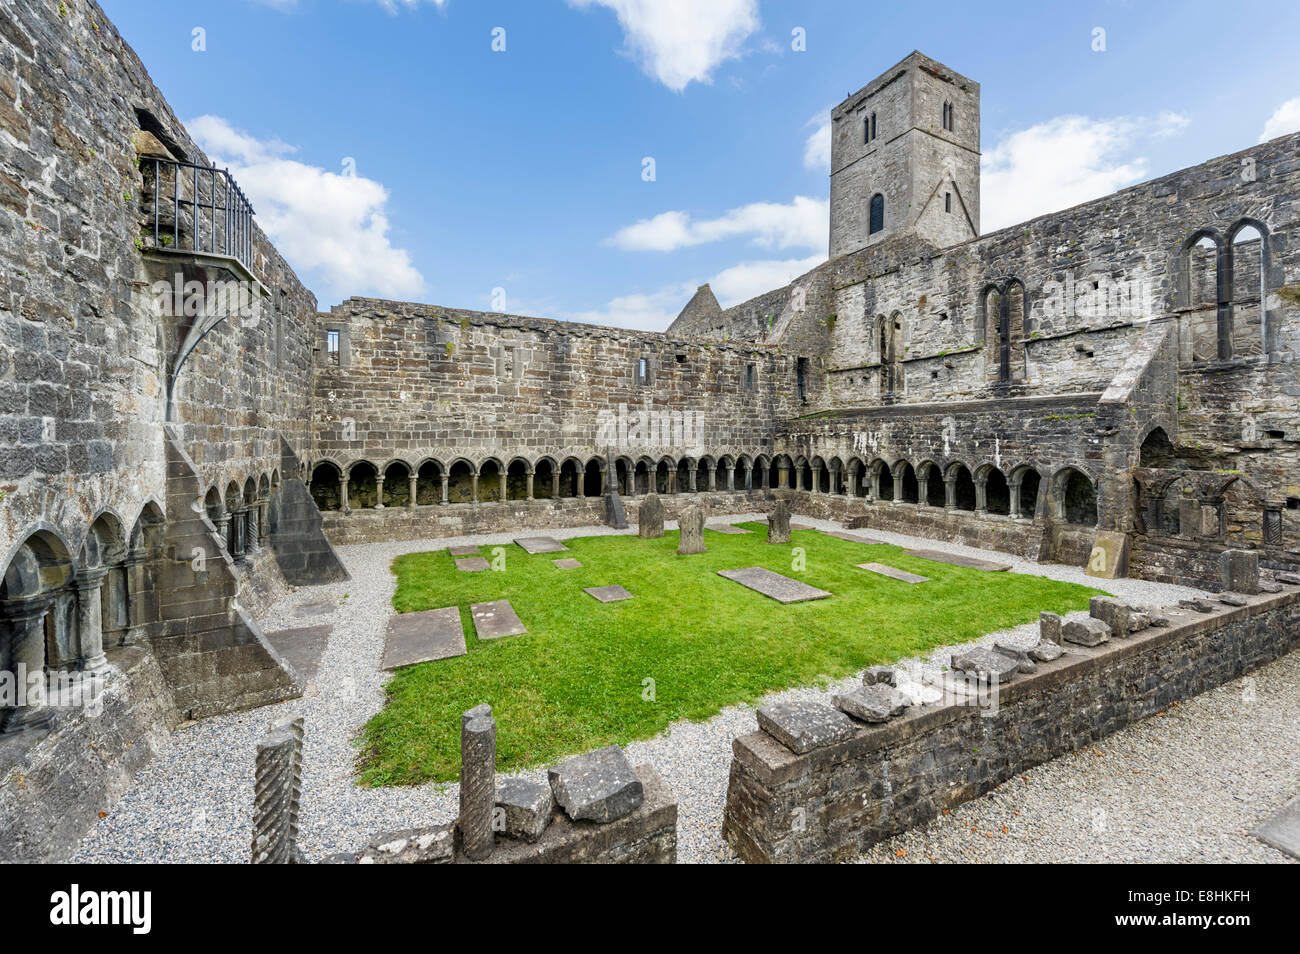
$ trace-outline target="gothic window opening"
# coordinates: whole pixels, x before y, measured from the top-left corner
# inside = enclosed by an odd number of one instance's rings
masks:
[[[884,199],[882,194],[878,193],[871,198],[869,206],[869,214],[868,235],[875,234],[883,230],[884,224]]]

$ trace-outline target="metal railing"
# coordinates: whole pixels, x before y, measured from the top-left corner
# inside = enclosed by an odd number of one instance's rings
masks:
[[[230,256],[252,271],[254,233],[252,205],[226,169],[158,157],[148,157],[142,161],[146,174],[145,206],[151,222],[148,230],[155,248]],[[147,174],[152,171],[152,183]]]

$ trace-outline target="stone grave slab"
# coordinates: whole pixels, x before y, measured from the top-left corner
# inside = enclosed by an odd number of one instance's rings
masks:
[[[606,586],[585,588],[584,591],[602,603],[607,603],[621,601],[633,598],[633,595],[620,585],[608,585]]]
[[[750,567],[733,570],[723,570],[717,571],[719,575],[785,604],[831,597],[831,593],[790,578],[761,567]]]
[[[319,669],[320,662],[333,626],[328,624],[295,628],[266,633],[266,638],[305,681],[314,679]]]
[[[490,639],[523,634],[527,632],[509,600],[504,599],[490,602],[471,604],[471,614],[478,639]]]
[[[1296,859],[1300,859],[1300,797],[1295,797],[1253,831],[1254,837]]]
[[[796,699],[767,705],[757,710],[756,717],[759,728],[797,754],[804,754],[814,749],[846,740],[855,734],[855,726],[848,716],[831,706],[806,700]]]
[[[562,558],[551,561],[556,568],[561,569],[577,569],[583,566],[578,560],[571,558]]]
[[[716,525],[707,525],[705,529],[718,533],[734,535],[739,534],[750,534],[752,531],[732,525],[718,524]]]
[[[528,538],[518,538],[513,541],[530,554],[560,552],[566,552],[570,549],[551,537],[530,537]]]
[[[480,547],[471,545],[455,545],[450,547],[448,551],[451,557],[456,558],[461,557],[480,556]]]
[[[927,582],[929,578],[912,573],[880,563],[869,562],[867,563],[857,564],[858,567],[895,580],[912,584]]]
[[[1009,571],[1011,565],[998,563],[981,559],[931,550],[919,549],[904,551],[907,555],[915,557],[962,567],[991,572]]]
[[[331,601],[310,601],[299,604],[294,608],[293,615],[298,618],[323,616],[327,615],[337,608],[338,603]]]
[[[459,610],[456,606],[425,611],[394,615],[388,620],[386,644],[381,669],[390,670],[418,663],[465,655],[467,651]]]
[[[843,540],[850,542],[860,543],[870,545],[883,545],[884,541],[879,540],[846,531],[836,530],[823,531],[828,536]]]
[[[482,572],[490,569],[490,563],[486,558],[480,557],[467,557],[454,560],[458,570],[466,572]]]

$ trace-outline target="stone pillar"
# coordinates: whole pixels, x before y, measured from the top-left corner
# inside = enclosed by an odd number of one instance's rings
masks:
[[[462,760],[459,790],[460,810],[458,823],[464,856],[473,861],[485,860],[491,855],[494,845],[493,818],[496,794],[495,781],[495,758],[496,724],[487,707],[481,706],[465,713],[462,718],[461,756]]]
[[[349,497],[349,482],[346,476],[341,480],[340,487],[341,492],[340,507],[341,511],[345,513],[351,513]]]
[[[145,566],[146,558],[143,553],[133,551],[124,559],[122,566],[126,580],[128,621],[127,628],[121,638],[120,645],[132,645],[141,641],[145,636],[144,603],[145,577],[147,571]]]
[[[635,484],[636,476],[636,472],[635,463],[625,471],[626,489],[625,494],[630,497],[636,496],[636,488]]]
[[[975,480],[975,512],[978,514],[987,514],[987,502],[986,497],[987,477]]]
[[[693,466],[688,469],[688,486],[691,493],[697,492],[697,479],[698,471],[697,466]]]
[[[735,477],[736,471],[739,465],[734,465],[727,470],[727,491],[731,492],[735,490]]]
[[[802,485],[803,471],[803,467],[796,465],[794,468],[795,480],[793,489],[797,492],[801,491],[804,489]]]
[[[554,469],[552,472],[552,482],[553,486],[552,491],[552,499],[558,499],[560,495],[560,473],[558,469]]]
[[[471,502],[475,504],[479,503],[477,494],[478,488],[478,473],[471,474],[471,487],[472,491],[471,496]]]
[[[303,719],[298,718],[277,723],[258,745],[255,762],[253,829],[251,860],[253,864],[291,864],[305,861],[297,846],[300,814]]]
[[[246,524],[245,513],[242,507],[232,512],[231,518],[232,536],[232,545],[231,552],[234,559],[238,561],[243,559],[245,555],[245,538]]]
[[[411,471],[408,477],[408,499],[407,508],[414,508],[417,504],[418,473]]]
[[[500,502],[503,506],[507,504],[507,492],[508,474],[506,470],[501,470],[499,476]]]
[[[535,472],[531,470],[526,471],[526,499],[530,501],[534,499],[534,482]]]
[[[778,489],[786,489],[788,486],[788,467],[782,464],[783,465],[778,465]]]
[[[376,509],[383,509],[385,505],[383,501],[383,493],[384,475],[380,472],[376,477],[376,490],[377,496]]]
[[[270,501],[269,498],[262,498],[257,504],[258,550],[266,545],[269,534],[269,529],[268,514]]]
[[[928,506],[928,492],[929,470],[923,475],[918,475],[917,481],[918,485],[918,506]]]
[[[812,470],[812,474],[810,491],[814,494],[820,494],[820,476],[823,468],[819,467],[814,467]]]
[[[666,492],[671,495],[676,493],[676,478],[677,472],[675,468],[668,470],[667,477],[667,485]]]
[[[78,647],[79,662],[83,671],[96,672],[106,668],[107,662],[104,654],[101,592],[108,570],[103,567],[81,569],[73,576],[73,583],[77,601]]]
[[[873,468],[870,475],[870,498],[874,500],[879,499],[880,493],[880,468]]]
[[[717,470],[715,465],[708,470],[708,488],[711,492],[716,491],[716,480]]]
[[[1009,517],[1014,520],[1020,518],[1020,493],[1021,481],[1009,482],[1009,492],[1010,496],[1009,509]]]
[[[956,476],[950,478],[944,477],[945,491],[945,509],[955,509],[955,498]]]
[[[230,546],[230,542],[229,527],[231,515],[229,511],[223,511],[221,515],[217,518],[216,525],[221,542],[229,552]]]
[[[448,499],[449,475],[445,473],[441,475],[441,496],[440,505],[447,505],[449,501]]]
[[[257,504],[246,506],[245,527],[245,548],[247,552],[255,552],[259,550],[261,537],[260,509]]]
[[[45,616],[54,600],[50,594],[42,594],[34,597],[13,599],[0,603],[0,671],[12,673],[15,691],[22,687],[22,697],[11,701],[22,704],[0,706],[0,732],[14,732],[41,727],[48,723],[52,714],[47,706],[44,666],[45,656]]]

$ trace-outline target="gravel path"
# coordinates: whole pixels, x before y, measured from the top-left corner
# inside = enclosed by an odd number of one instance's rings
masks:
[[[350,582],[298,590],[276,604],[260,622],[266,631],[331,622],[334,627],[317,675],[302,698],[247,713],[217,717],[180,728],[115,807],[84,838],[72,860],[86,862],[246,862],[251,831],[253,752],[270,722],[293,715],[304,716],[306,733],[301,846],[310,858],[360,847],[373,832],[451,821],[457,809],[455,784],[383,789],[362,789],[353,783],[354,741],[364,722],[382,706],[382,686],[389,676],[378,669],[395,580],[387,568],[396,555],[460,544],[508,544],[518,533],[497,534],[340,547],[338,552],[353,578]],[[1238,791],[1262,816],[1297,790],[1295,771],[1275,764],[1287,750],[1273,734],[1230,728],[1211,707],[1195,720],[1205,739],[1234,745],[1224,755],[1248,747],[1259,763],[1244,777],[1228,759],[1216,765],[1199,754],[1200,738],[1172,730],[1222,693],[1240,695],[1240,681],[1188,704],[1154,731],[1145,722],[1115,737],[1118,751],[1127,745],[1173,780],[1163,798],[1185,806],[1184,829],[1200,818],[1204,827],[1227,831],[1222,797],[1212,806],[1202,796],[1216,777],[1247,780]],[[662,736],[626,746],[632,761],[653,763],[679,797],[679,861],[694,862],[734,861],[719,835],[733,738],[756,728],[751,706],[730,706],[705,723],[675,722]],[[1091,828],[1095,811],[1108,811],[1112,831],[1136,831],[1137,804],[1125,809],[1088,778],[1102,758],[1073,756],[1029,772],[1030,783],[1010,782],[990,798],[957,810],[950,818],[963,817],[1045,785],[1035,820],[1055,818],[1055,842],[1043,839],[1045,858],[1101,860],[1111,846],[1133,858],[1182,857],[1189,838],[1166,825],[1133,840],[1066,837],[1065,828]],[[1018,557],[871,529],[870,536],[893,543],[998,559],[1020,572],[1090,584],[1080,568],[1026,562]],[[1104,586],[1133,604],[1168,605],[1200,591],[1134,580],[1115,580]],[[1260,700],[1274,678],[1289,679],[1292,693],[1299,664],[1294,655],[1257,676]],[[945,663],[953,647],[944,647],[900,664],[914,678]],[[1253,848],[1236,835],[1207,849],[1214,857],[1235,858]],[[821,698],[859,681],[855,676],[821,689],[798,689],[776,695]],[[977,640],[1033,641],[1038,626],[1030,624]],[[556,538],[620,533],[603,526],[552,531]],[[327,616],[296,616],[296,607],[323,601],[337,604]],[[1008,838],[981,838],[982,860],[1010,860],[992,852]],[[870,856],[893,860],[900,845],[911,859],[926,852],[899,843]],[[797,521],[823,529],[838,529],[837,523],[798,516]],[[766,519],[762,513],[726,517],[730,521]],[[934,849],[932,856],[973,860]],[[1096,790],[1082,801],[1075,788]],[[544,780],[544,769],[523,775]],[[1284,727],[1295,739],[1295,721]]]

